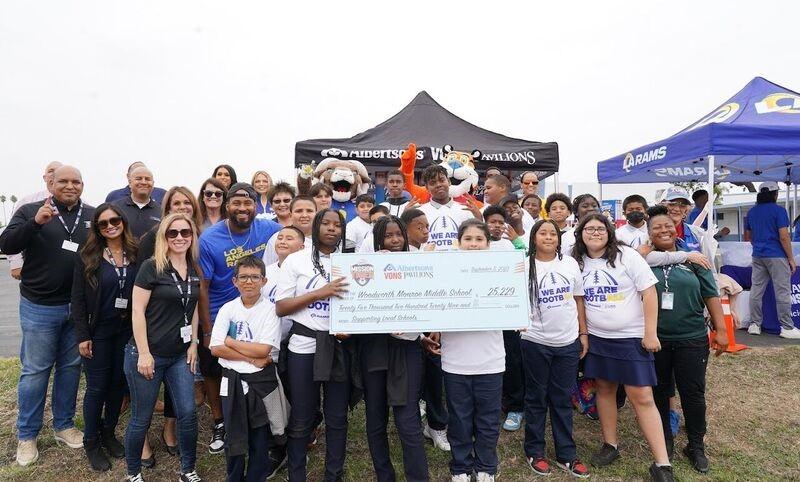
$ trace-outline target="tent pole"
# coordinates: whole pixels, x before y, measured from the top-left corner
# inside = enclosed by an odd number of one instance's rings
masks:
[[[599,183],[599,198],[602,203],[603,200],[603,187],[602,183]]]
[[[558,193],[559,191],[560,193],[559,182],[559,175],[557,171],[554,175],[554,192]]]
[[[793,200],[792,215],[792,222],[797,216],[797,194],[798,190],[797,188],[797,184],[794,184]]]
[[[789,214],[790,204],[790,187],[788,183],[786,185],[786,191],[785,208],[787,212],[787,214]]]
[[[713,236],[716,232],[715,226],[714,211],[714,207],[715,197],[713,196],[714,192],[714,175],[715,163],[714,155],[708,155],[708,183],[710,192],[709,195],[710,204],[707,216],[709,229],[714,231],[710,234]]]
[[[742,229],[742,211],[741,206],[737,206],[737,228],[738,242],[742,242],[744,238],[743,236]]]

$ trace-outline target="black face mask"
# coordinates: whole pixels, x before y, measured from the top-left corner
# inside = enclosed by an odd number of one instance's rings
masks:
[[[638,211],[634,211],[626,214],[626,219],[629,224],[636,225],[640,224],[644,220],[645,216],[642,212]]]

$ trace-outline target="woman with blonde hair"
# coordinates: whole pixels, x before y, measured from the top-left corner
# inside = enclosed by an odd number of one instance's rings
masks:
[[[251,184],[258,194],[258,199],[256,205],[256,218],[273,219],[275,216],[271,207],[268,196],[274,184],[270,175],[266,171],[260,170],[254,173],[252,177]]]
[[[164,381],[170,389],[177,417],[178,435],[181,463],[181,482],[202,482],[195,471],[197,432],[197,425],[193,388],[197,357],[197,331],[198,321],[197,304],[200,287],[200,272],[197,262],[198,258],[197,229],[193,219],[183,213],[173,213],[162,219],[157,233],[153,257],[144,261],[141,265],[134,284],[132,313],[133,339],[125,348],[124,368],[131,394],[131,418],[126,431],[125,446],[128,481],[143,482],[141,471],[141,451],[152,416],[160,385]]]

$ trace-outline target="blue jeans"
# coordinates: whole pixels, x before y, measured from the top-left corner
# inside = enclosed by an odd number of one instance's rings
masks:
[[[572,463],[576,458],[576,448],[573,438],[573,410],[571,398],[572,390],[576,383],[581,346],[579,341],[563,347],[552,347],[529,341],[524,339],[521,343],[525,372],[525,456],[534,458],[545,457],[545,426],[546,416],[549,410],[552,432],[555,446],[556,460],[561,463]]]
[[[22,339],[20,353],[22,367],[18,388],[18,418],[17,423],[18,437],[21,441],[35,439],[41,430],[46,396],[51,370],[55,368],[52,392],[53,429],[59,431],[74,427],[74,419],[80,375],[80,357],[72,323],[69,320],[69,305],[48,306],[35,304],[21,296],[19,310],[21,323]]]
[[[129,331],[124,331],[109,339],[92,339],[92,351],[93,357],[83,359],[83,364],[86,380],[86,389],[83,402],[84,427],[84,442],[92,443],[97,441],[102,429],[114,430],[118,421],[122,402],[126,387],[123,365],[125,346],[131,335]]]
[[[155,368],[153,378],[148,380],[138,372],[137,364],[139,355],[136,347],[129,344],[125,347],[124,371],[127,379],[131,397],[131,416],[125,435],[126,462],[129,475],[135,475],[141,472],[141,452],[151,419],[162,381],[170,388],[177,419],[178,443],[181,461],[181,472],[187,473],[195,470],[197,435],[197,421],[194,400],[194,377],[186,361],[186,355],[182,354],[172,357],[153,356]]]
[[[248,433],[248,452],[247,456],[243,455],[235,456],[230,456],[226,454],[226,460],[227,482],[262,482],[266,481],[267,477],[272,470],[272,466],[270,458],[268,454],[270,442],[272,439],[269,424],[258,428],[249,428]]]
[[[443,386],[443,373],[441,367],[441,356],[431,354],[425,351],[424,356],[423,399],[426,404],[426,420],[431,429],[438,430],[445,430],[447,427],[448,414],[444,399],[445,397]]]
[[[482,472],[494,475],[497,471],[498,459],[496,450],[500,432],[500,422],[503,373],[475,375],[461,375],[444,372],[444,383],[449,417],[447,434],[451,449],[450,472],[454,475]]]

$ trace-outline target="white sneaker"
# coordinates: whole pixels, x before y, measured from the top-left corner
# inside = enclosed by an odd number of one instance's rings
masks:
[[[761,329],[760,325],[753,323],[751,323],[748,328],[748,333],[752,335],[760,335],[761,333]]]
[[[483,472],[478,472],[477,475],[476,482],[494,482],[495,480],[495,476],[491,474]]]
[[[39,456],[36,439],[31,439],[29,440],[19,440],[16,453],[16,462],[22,467],[32,464],[38,460]]]
[[[125,478],[126,482],[144,482],[144,480],[141,473],[134,475],[130,475]]]
[[[781,328],[780,337],[788,339],[800,339],[800,329],[795,328],[791,329]]]
[[[55,440],[59,442],[63,443],[69,447],[74,449],[78,449],[83,447],[83,432],[74,427],[71,427],[64,430],[55,432]]]
[[[426,403],[425,401],[421,399],[418,403],[420,412],[420,418],[424,420],[426,416]]]
[[[446,430],[435,430],[430,427],[427,423],[423,431],[423,435],[428,438],[431,439],[435,447],[439,448],[441,450],[450,452],[451,448],[449,442],[447,439],[447,434]]]
[[[459,474],[457,475],[452,475],[451,478],[451,482],[470,482],[470,476],[467,474]]]

